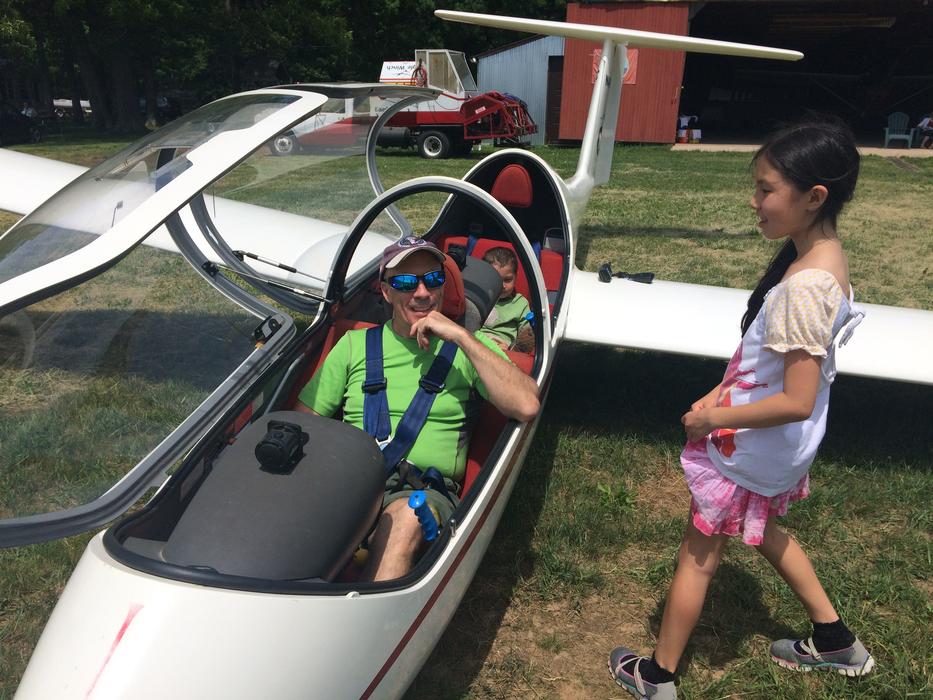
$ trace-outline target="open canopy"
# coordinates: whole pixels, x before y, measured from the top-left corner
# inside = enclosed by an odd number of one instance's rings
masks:
[[[0,546],[64,536],[108,522],[156,485],[294,334],[294,310],[308,322],[316,315],[340,244],[358,213],[382,190],[366,159],[367,138],[380,115],[399,99],[434,96],[434,91],[406,87],[352,84],[291,86],[250,92],[215,101],[158,131],[82,175],[0,237],[0,518]],[[399,227],[386,216],[372,225],[349,271],[364,267]],[[281,158],[272,146],[281,134],[310,135],[299,154]]]

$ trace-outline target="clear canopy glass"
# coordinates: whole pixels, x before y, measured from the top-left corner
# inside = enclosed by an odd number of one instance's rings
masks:
[[[87,172],[0,237],[0,283],[76,251],[107,231],[152,196],[154,192],[190,167],[186,154],[208,140],[224,132],[248,128],[299,97],[290,95],[264,94],[247,94],[211,103],[132,145]]]
[[[204,283],[182,256],[141,246],[106,272],[80,286],[0,318],[0,518],[20,517],[73,508],[98,499],[150,452],[254,351],[257,320]]]

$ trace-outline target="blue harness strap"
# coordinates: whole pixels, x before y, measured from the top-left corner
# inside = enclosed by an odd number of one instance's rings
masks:
[[[541,259],[542,248],[542,244],[539,242],[532,242],[531,246],[538,262],[540,263]]]
[[[381,443],[387,439],[391,431],[391,427],[386,392],[387,383],[384,375],[383,366],[382,336],[383,325],[378,325],[367,330],[366,337],[366,377],[362,387],[365,394],[364,399],[364,431]]]
[[[455,356],[459,348],[455,343],[449,341],[444,343],[428,371],[422,378],[412,401],[396,427],[394,438],[382,449],[387,470],[391,471],[408,453],[414,444],[424,425],[437,394],[444,389],[446,378],[451,368]],[[381,344],[380,343],[379,354],[380,374],[382,362]],[[366,405],[364,401],[364,424],[367,422],[365,416]],[[367,368],[371,359],[367,354]]]

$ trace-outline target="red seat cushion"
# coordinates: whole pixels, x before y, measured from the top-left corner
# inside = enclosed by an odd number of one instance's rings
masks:
[[[507,420],[505,416],[490,402],[486,401],[483,404],[471,438],[467,459],[466,469],[461,492],[461,499],[467,493],[480,473],[483,465],[489,456]],[[506,351],[511,361],[526,374],[530,374],[533,367],[534,359],[533,355],[512,351]]]
[[[490,192],[493,197],[507,207],[527,208],[531,206],[533,199],[531,177],[525,168],[518,164],[509,164],[500,171],[494,182]]]
[[[447,256],[444,262],[444,267],[446,279],[444,287],[444,299],[441,311],[445,316],[459,322],[465,314],[466,306],[466,296],[461,272],[457,264],[451,257]]]
[[[301,374],[292,385],[290,400],[285,404],[292,407],[297,403],[300,392],[310,380],[323,362],[327,355],[337,342],[347,331],[372,327],[377,324],[344,318],[340,318],[335,321],[328,330],[324,342],[319,351],[316,358],[305,366]]]

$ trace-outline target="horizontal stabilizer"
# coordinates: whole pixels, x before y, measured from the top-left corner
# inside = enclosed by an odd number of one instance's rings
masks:
[[[746,307],[749,291],[702,285],[658,281],[648,284],[615,278],[609,283],[601,283],[595,273],[574,270],[565,339],[607,345],[726,359],[731,357],[740,339],[739,323]],[[865,313],[865,318],[855,331],[850,342],[838,350],[836,359],[838,372],[860,376],[928,384],[933,383],[933,311],[868,304],[857,304]]]
[[[529,19],[443,10],[436,10],[435,15],[445,20],[537,34],[553,35],[598,42],[611,41],[633,47],[658,48],[727,55],[796,61],[802,58],[803,54],[797,51],[651,32],[595,25]]]

